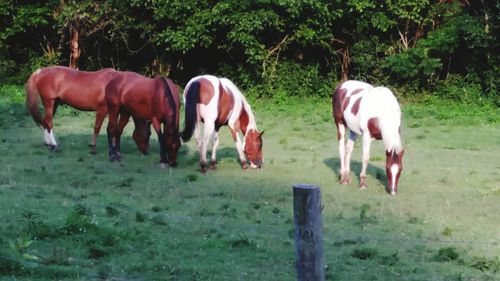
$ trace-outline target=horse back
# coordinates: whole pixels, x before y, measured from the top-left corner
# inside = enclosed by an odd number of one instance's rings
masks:
[[[107,84],[113,77],[116,72],[112,69],[106,69],[93,72],[80,71],[72,68],[60,66],[42,68],[37,76],[36,86],[39,91],[41,98],[45,100],[53,100],[57,99],[61,102],[80,110],[96,111],[99,106],[105,105],[105,88]]]
[[[333,116],[335,120],[336,124],[345,124],[344,115],[347,108],[351,102],[351,98],[353,98],[364,91],[372,89],[374,87],[367,83],[361,81],[353,80],[348,80],[338,85],[334,91],[332,95],[332,106]]]

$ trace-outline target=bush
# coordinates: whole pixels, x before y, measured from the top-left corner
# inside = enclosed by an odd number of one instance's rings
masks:
[[[486,101],[484,93],[480,84],[477,82],[470,76],[463,77],[456,75],[449,75],[447,79],[440,81],[436,84],[436,88],[434,94],[440,97],[447,99],[464,103],[469,104],[475,103],[478,104],[482,104]]]
[[[425,88],[430,85],[433,80],[437,78],[437,72],[443,67],[440,59],[429,57],[429,49],[415,47],[393,56],[387,57],[383,66],[384,71],[391,77],[391,79],[399,85],[405,85],[420,89]]]
[[[306,97],[310,96],[321,97],[326,97],[330,95],[333,88],[333,85],[336,80],[332,74],[332,73],[323,74],[320,67],[316,64],[310,65],[301,65],[301,64],[289,61],[283,61],[285,62],[278,63],[269,68],[263,76],[264,88],[265,95],[269,97],[284,96]]]

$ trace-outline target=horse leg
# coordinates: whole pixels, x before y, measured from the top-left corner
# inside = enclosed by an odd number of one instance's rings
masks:
[[[200,171],[205,174],[207,170],[206,157],[208,144],[212,135],[214,131],[215,127],[214,121],[206,120],[205,119],[205,124],[204,128],[203,135],[201,138],[200,162]]]
[[[203,151],[203,145],[204,141],[201,122],[198,120],[196,123],[194,132],[196,141],[196,143],[199,155],[200,167],[201,167],[200,172],[205,173],[207,169],[206,168],[206,162],[202,160],[205,159],[206,151],[204,154]]]
[[[125,127],[129,121],[130,115],[128,112],[124,111],[120,112],[119,118],[116,129],[115,134],[115,138],[116,138],[115,142],[116,151],[115,153],[118,161],[122,159],[121,154],[121,136]]]
[[[219,139],[218,134],[219,134],[218,130],[214,130],[212,137],[212,148],[211,165],[211,169],[217,169],[217,165],[216,154],[217,149],[219,145]]]
[[[115,136],[117,128],[118,118],[118,114],[119,108],[117,107],[110,107],[108,108],[109,112],[108,117],[107,135],[108,139],[109,157],[109,158],[112,163],[116,160],[117,160],[116,149],[116,136]]]
[[[240,164],[242,168],[243,169],[247,169],[248,167],[247,161],[243,151],[243,146],[239,135],[237,130],[230,128],[233,139],[235,143],[236,148],[238,152],[240,160]]]
[[[357,134],[351,131],[349,133],[349,137],[346,143],[345,150],[345,160],[344,158],[345,165],[344,176],[344,180],[343,184],[349,184],[351,183],[350,176],[350,163],[351,155],[353,151],[355,141],[357,137]]]
[[[360,175],[360,179],[359,188],[361,189],[365,189],[368,187],[366,181],[366,172],[368,163],[370,156],[371,136],[368,134],[363,134],[363,146],[362,165],[362,169]]]
[[[345,137],[346,130],[345,125],[344,125],[340,123],[336,123],[337,127],[337,135],[339,143],[339,149],[338,147],[339,152],[340,164],[340,183],[343,184],[347,184],[345,176],[346,174],[345,159],[345,146],[346,142]]]
[[[44,136],[45,142],[48,147],[50,151],[55,151],[57,147],[57,144],[53,130],[53,120],[52,122],[54,112],[57,106],[56,105],[54,100],[50,101],[43,101],[43,103],[45,110],[45,115],[42,122],[43,123],[42,125],[44,129]]]
[[[99,134],[102,124],[107,112],[107,108],[106,107],[102,107],[97,110],[95,122],[93,135],[91,140],[90,149],[90,153],[92,154],[96,154],[96,145],[97,137]]]
[[[160,121],[156,118],[155,118],[153,119],[152,120],[152,125],[154,129],[157,134],[160,147],[160,167],[163,168],[167,166],[166,148],[165,141],[165,137],[162,131],[161,130],[161,125]]]

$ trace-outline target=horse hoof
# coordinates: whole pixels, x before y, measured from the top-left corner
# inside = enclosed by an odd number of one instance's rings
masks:
[[[241,168],[244,169],[248,169],[248,167],[249,167],[247,163],[243,162],[241,164]]]
[[[359,186],[360,189],[366,189],[368,186],[366,182],[366,178],[367,177],[364,176],[360,177],[360,181]]]
[[[167,163],[162,162],[161,161],[159,165],[161,169],[163,169],[167,167],[168,166]]]
[[[210,168],[213,170],[217,170],[217,162],[215,161],[213,162],[211,162]]]
[[[208,169],[207,170],[207,165],[205,163],[201,163],[200,166],[200,171],[202,174],[206,174],[206,173]]]
[[[96,155],[97,154],[95,150],[91,149],[93,150],[89,151],[89,154]]]
[[[57,146],[55,145],[46,145],[48,146],[48,150],[51,152],[55,152],[57,148]]]

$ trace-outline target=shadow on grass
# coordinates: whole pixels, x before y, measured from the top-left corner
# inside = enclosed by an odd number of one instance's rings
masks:
[[[386,173],[384,169],[380,168],[381,167],[374,166],[369,163],[367,169],[367,176],[371,176],[376,178],[379,182],[385,188],[387,181]],[[333,158],[327,158],[323,161],[327,167],[329,167],[335,174],[338,180],[340,177],[340,160],[337,156]],[[360,177],[359,176],[362,167],[362,163],[358,161],[351,159],[351,173],[354,173],[359,184]]]

